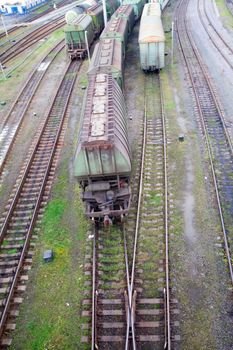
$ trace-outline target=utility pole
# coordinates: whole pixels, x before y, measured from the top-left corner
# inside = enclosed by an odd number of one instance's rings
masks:
[[[174,49],[174,21],[172,21],[172,41],[171,56],[172,56],[171,59],[171,64],[173,67],[173,63]]]
[[[102,3],[103,3],[103,7],[104,21],[104,25],[106,28],[107,22],[107,17],[106,4],[106,0],[103,0]]]
[[[86,46],[88,55],[89,65],[90,63],[90,54],[88,40],[87,35],[87,31],[85,31],[85,38]]]

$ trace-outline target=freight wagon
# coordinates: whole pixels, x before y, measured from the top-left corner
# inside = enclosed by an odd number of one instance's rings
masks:
[[[116,10],[112,17],[113,18],[119,18],[121,17],[126,19],[128,23],[128,30],[129,34],[131,33],[135,22],[134,16],[134,12],[133,7],[132,5],[122,5]]]
[[[79,137],[79,141],[74,163],[74,171],[75,175],[79,180],[83,190],[83,199],[86,203],[87,207],[86,215],[93,218],[103,217],[106,224],[110,217],[123,215],[128,212],[131,194],[129,183],[131,170],[131,157],[127,133],[126,116],[126,110],[123,93],[111,74],[98,74],[90,78],[85,101],[82,119],[83,123]]]
[[[107,25],[103,31],[100,37],[100,40],[107,39],[115,39],[121,42],[123,49],[123,55],[125,56],[126,47],[129,33],[128,32],[128,22],[126,18],[120,17],[114,17],[116,18],[111,18]]]
[[[85,57],[87,49],[86,46],[86,41],[85,32],[86,32],[89,45],[92,43],[95,37],[95,32],[91,15],[84,14],[80,14],[73,20],[73,24],[67,24],[64,29],[65,33],[65,36],[67,51],[71,59],[77,58],[81,58]]]
[[[164,67],[164,60],[165,38],[161,18],[158,14],[158,4],[151,3],[145,5],[143,11],[140,24],[139,37],[140,60],[141,68],[146,71],[153,71]]]
[[[103,39],[96,45],[94,50],[88,72],[88,78],[99,73],[110,73],[117,82],[122,89],[123,85],[123,57],[122,46],[121,42],[115,39]]]

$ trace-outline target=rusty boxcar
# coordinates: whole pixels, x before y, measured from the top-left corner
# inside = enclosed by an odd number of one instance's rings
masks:
[[[121,17],[119,18],[111,18],[107,25],[103,31],[100,37],[100,40],[112,38],[114,38],[122,43],[123,53],[124,57],[125,56],[125,52],[128,39],[128,24],[127,19]]]
[[[111,73],[113,77],[118,83],[121,88],[123,87],[123,62],[122,43],[115,39],[103,39],[96,45],[94,50],[88,72],[88,78],[98,73]]]
[[[128,23],[128,30],[129,34],[130,34],[133,28],[135,22],[133,6],[131,5],[122,5],[115,11],[112,17],[113,18],[117,18],[122,17],[126,19],[127,19]]]

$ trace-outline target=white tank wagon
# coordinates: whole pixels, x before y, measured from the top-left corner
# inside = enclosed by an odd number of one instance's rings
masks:
[[[66,23],[71,25],[75,23],[78,19],[80,14],[85,13],[86,13],[87,9],[97,4],[98,3],[94,0],[87,0],[76,6],[72,9],[67,11],[65,15],[65,19]]]
[[[82,124],[78,141],[78,145],[74,161],[74,173],[79,181],[83,191],[83,199],[86,203],[86,215],[90,217],[104,219],[105,224],[111,217],[121,217],[129,211],[131,193],[129,184],[131,169],[131,156],[127,132],[126,111],[123,93],[115,80],[111,74],[98,74],[90,78],[83,109],[82,116]]]
[[[141,68],[146,71],[153,71],[164,67],[164,59],[165,41],[165,37],[161,19],[158,9],[158,4],[155,3],[145,4],[143,11],[140,24],[139,37],[140,60]]]

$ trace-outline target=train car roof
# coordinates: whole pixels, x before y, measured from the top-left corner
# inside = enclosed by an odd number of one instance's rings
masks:
[[[123,2],[123,6],[124,5],[128,4],[135,5],[139,3],[141,3],[142,0],[124,0]]]
[[[141,18],[139,34],[139,43],[146,43],[161,42],[165,42],[165,37],[163,28],[161,18],[157,16],[145,16]]]
[[[101,35],[101,38],[103,38],[108,35],[111,36],[111,34],[118,33],[123,36],[125,32],[127,27],[128,23],[127,19],[120,17],[115,17],[110,20],[107,25],[103,31]]]
[[[147,3],[149,4],[145,4],[143,9],[142,16],[142,17],[147,16],[161,16],[161,8],[159,3]]]
[[[126,5],[122,5],[115,11],[114,15],[116,16],[121,15],[125,14],[123,15],[127,15],[129,16],[133,10],[133,6],[129,4],[124,4]]]
[[[90,15],[86,14],[80,14],[72,24],[71,23],[66,25],[64,29],[65,32],[70,31],[81,31],[86,30],[87,26],[92,23],[92,17]]]
[[[122,71],[122,46],[120,41],[113,39],[103,39],[96,45],[94,51],[88,72],[88,74],[94,74],[98,72],[103,72],[103,70],[111,72],[112,70],[121,71]]]
[[[91,15],[95,15],[95,16],[99,14],[100,13],[102,13],[103,9],[103,8],[102,4],[98,4],[96,5],[95,5],[87,9],[87,13]]]
[[[96,74],[90,78],[86,94],[82,116],[82,126],[80,132],[77,150],[75,157],[75,175],[79,177],[90,175],[95,175],[111,173],[129,173],[131,170],[131,156],[128,138],[126,118],[126,108],[123,94],[118,84],[113,78],[111,74]],[[86,166],[85,158],[87,154],[94,157],[97,151],[99,157],[95,158],[90,166],[95,170],[94,172]],[[106,165],[101,171],[97,170],[94,163],[100,164],[102,158]],[[108,165],[114,163],[114,169]],[[115,157],[112,163],[112,157]]]
[[[92,21],[92,20],[91,16],[85,13],[82,13],[76,17],[72,23],[70,22],[66,25],[69,26],[73,26],[77,29],[75,30],[82,30],[86,29],[86,28]]]

